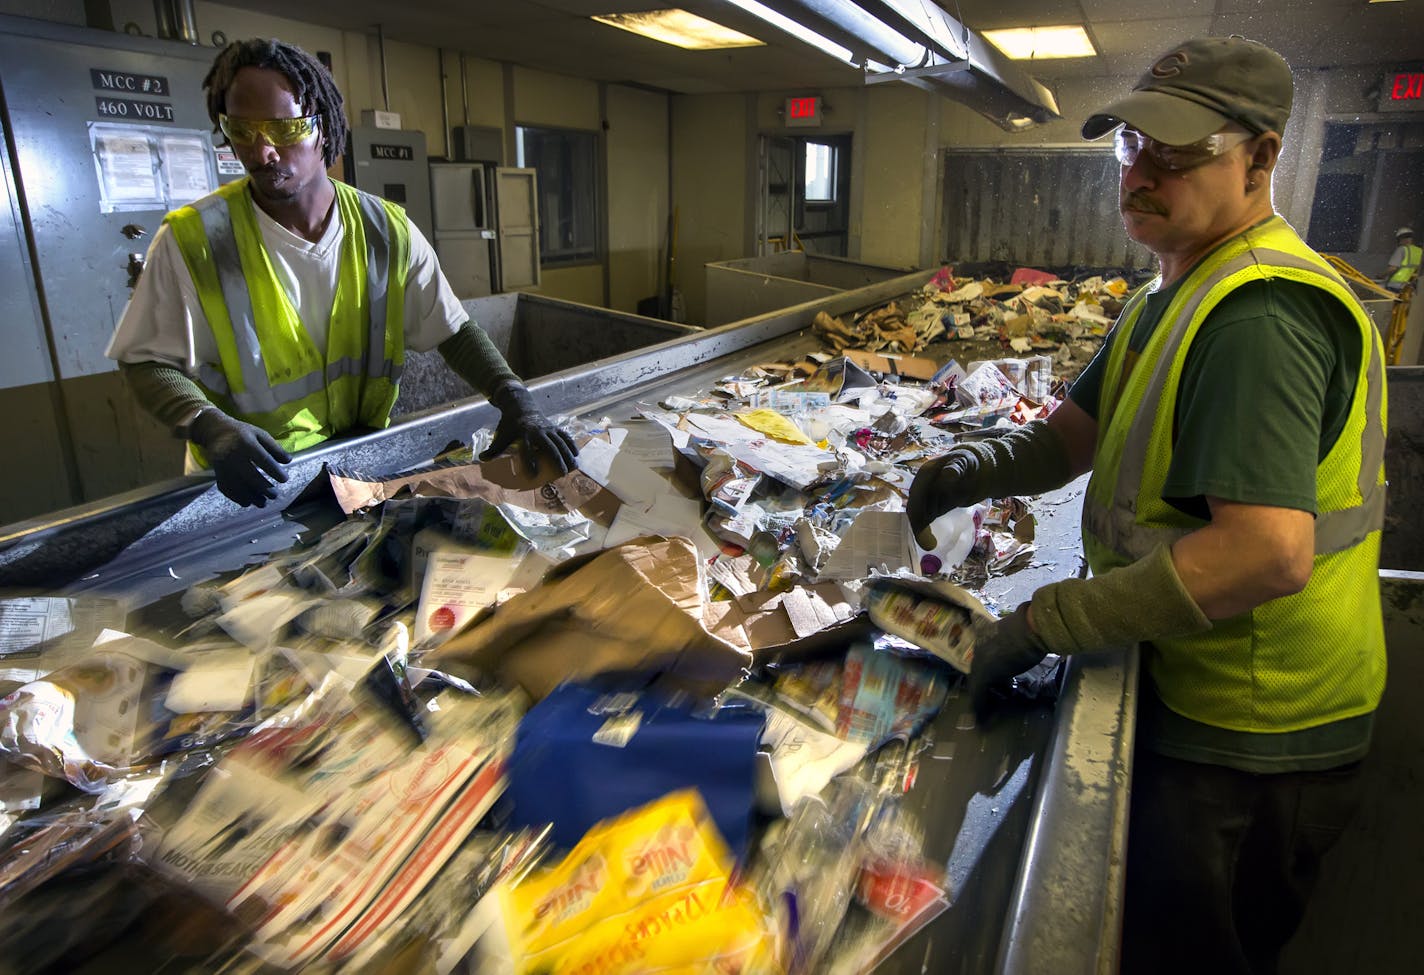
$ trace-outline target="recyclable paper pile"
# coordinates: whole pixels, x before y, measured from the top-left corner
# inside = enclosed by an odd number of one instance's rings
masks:
[[[821,312],[815,317],[814,330],[833,351],[844,354],[847,350],[909,354],[922,352],[930,343],[956,341],[1002,344],[1004,356],[1048,355],[1061,379],[1072,380],[1093,356],[1116,317],[1129,286],[1123,278],[1091,277],[1071,284],[1046,274],[1022,268],[1011,282],[1001,283],[988,279],[956,278],[950,268],[944,268],[918,293],[842,320]]]
[[[1031,353],[1050,329],[1092,331],[1087,289],[1026,288],[1000,298],[981,283],[937,279],[918,307],[834,330],[842,352],[762,364],[703,389],[641,405],[636,414],[576,424],[581,469],[546,483],[509,457],[483,464],[450,462],[389,478],[333,470],[330,487],[346,518],[263,565],[131,613],[119,601],[60,596],[0,600],[0,627],[8,637],[0,699],[0,944],[38,972],[104,956],[115,970],[418,972],[868,972],[955,900],[954,877],[923,855],[924,827],[899,801],[915,778],[905,754],[962,678],[946,659],[875,630],[861,605],[872,580],[940,574],[973,586],[1033,559],[1033,516],[1023,499],[999,499],[962,513],[937,552],[916,549],[902,510],[915,467],[962,435],[1045,416],[1055,405],[1052,355],[957,364],[923,357],[937,331],[1019,330]]]

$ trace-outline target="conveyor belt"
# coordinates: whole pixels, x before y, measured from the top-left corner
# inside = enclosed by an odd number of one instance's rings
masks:
[[[1058,705],[1004,714],[989,729],[975,728],[965,700],[956,693],[925,736],[892,761],[918,762],[918,776],[907,800],[927,827],[929,854],[949,865],[953,905],[882,968],[886,972],[1109,972],[1115,969],[1136,657],[1103,659],[1073,658]],[[385,474],[417,466],[496,417],[488,403],[475,399],[366,437],[320,446],[295,460],[274,509],[237,510],[203,479],[181,479],[0,530],[0,587],[125,594],[140,609],[215,573],[228,571],[291,543],[303,528],[322,529],[340,515],[324,496],[324,464]],[[819,348],[807,329],[817,309],[843,315],[909,291],[923,282],[923,274],[901,278],[550,376],[531,386],[547,411],[626,419],[638,403],[698,390],[753,363],[778,360]],[[1043,583],[1079,572],[1077,520],[1082,488],[1079,483],[1044,497],[1038,509],[1038,560],[1032,567],[988,583],[986,596],[1009,609]]]

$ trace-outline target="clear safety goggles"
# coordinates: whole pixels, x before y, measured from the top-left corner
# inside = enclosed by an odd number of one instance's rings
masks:
[[[1201,166],[1250,139],[1252,135],[1243,131],[1214,133],[1199,141],[1185,145],[1169,145],[1157,141],[1123,125],[1115,132],[1114,149],[1117,160],[1124,167],[1132,166],[1142,152],[1146,152],[1150,160],[1160,169],[1177,172],[1188,170]]]
[[[220,114],[218,118],[220,128],[229,141],[235,144],[250,145],[262,140],[275,147],[286,147],[302,142],[316,133],[319,125],[319,116],[315,115],[291,118],[269,119],[243,119]]]

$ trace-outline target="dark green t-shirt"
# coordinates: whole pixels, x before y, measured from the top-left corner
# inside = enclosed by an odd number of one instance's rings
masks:
[[[1300,509],[1316,514],[1316,470],[1345,424],[1360,367],[1359,331],[1349,310],[1321,289],[1295,281],[1276,279],[1250,282],[1232,291],[1208,315],[1187,353],[1175,408],[1173,457],[1164,488],[1164,500],[1190,516],[1209,520],[1208,494],[1234,502]],[[1363,757],[1369,743],[1372,714],[1286,734],[1254,734],[1230,731],[1196,722],[1171,711],[1146,687],[1140,729],[1154,750],[1179,758],[1260,771],[1286,771],[1331,767]],[[1102,381],[1112,343],[1124,339],[1116,330],[1070,390],[1072,401],[1096,419]],[[1171,286],[1147,296],[1145,306],[1128,340],[1132,351],[1143,349],[1187,275]]]
[[[1252,282],[1235,289],[1210,313],[1193,342],[1184,365],[1175,414],[1173,459],[1165,485],[1164,500],[1191,516],[1207,519],[1206,494],[1237,502],[1295,508],[1316,513],[1316,469],[1345,424],[1360,362],[1358,330],[1349,311],[1321,289],[1294,281],[1277,279]],[[1113,342],[1122,339],[1116,331],[1070,389],[1071,399],[1096,419],[1103,371]],[[1129,342],[1133,351],[1143,349],[1181,284],[1182,280],[1148,297]]]

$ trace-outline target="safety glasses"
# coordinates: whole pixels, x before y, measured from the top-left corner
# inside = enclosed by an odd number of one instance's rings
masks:
[[[1252,134],[1245,132],[1217,132],[1195,143],[1174,146],[1158,142],[1124,125],[1118,129],[1114,138],[1114,152],[1121,166],[1132,166],[1142,152],[1146,152],[1150,160],[1160,169],[1176,172],[1189,170],[1203,165],[1250,139]]]
[[[315,115],[292,118],[270,119],[250,119],[234,118],[221,113],[218,118],[220,129],[232,143],[250,145],[262,140],[275,147],[286,147],[302,142],[315,134],[318,128],[319,116]]]

